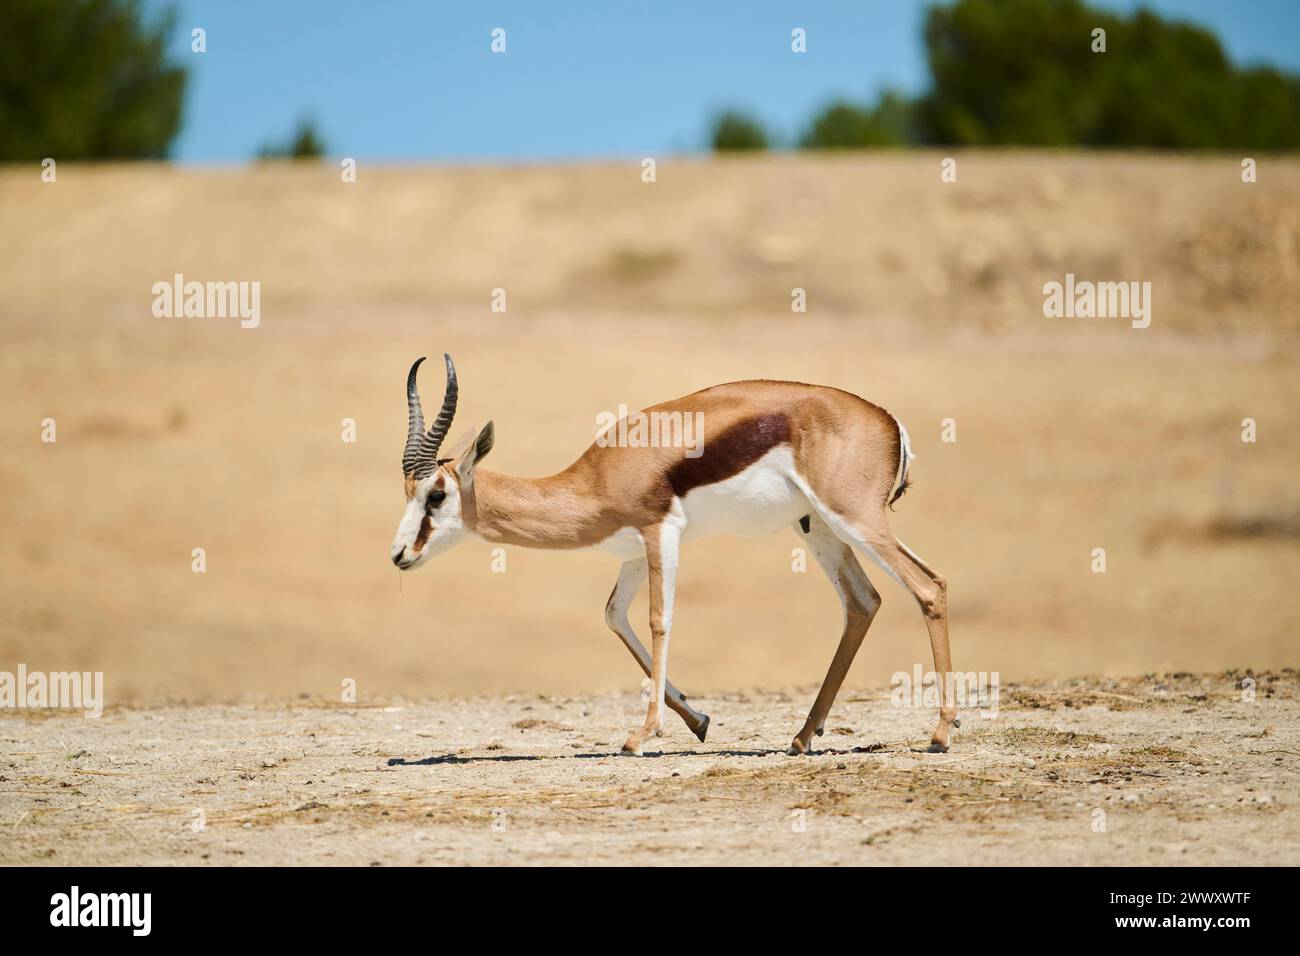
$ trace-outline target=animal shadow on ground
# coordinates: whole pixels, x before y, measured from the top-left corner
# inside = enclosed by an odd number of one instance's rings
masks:
[[[453,753],[431,756],[415,760],[398,757],[390,758],[387,762],[387,766],[426,766],[479,763],[584,759],[598,759],[614,756],[630,756],[618,751],[551,755],[509,754],[499,755],[476,755],[464,756]],[[645,758],[678,757],[764,757],[787,754],[784,749],[757,749],[747,750],[725,749],[708,751],[694,750],[646,752],[641,756]],[[882,744],[873,744],[865,747],[811,751],[803,756],[834,755],[879,753],[890,749]]]

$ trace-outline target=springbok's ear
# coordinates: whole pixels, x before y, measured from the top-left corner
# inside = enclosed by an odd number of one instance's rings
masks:
[[[494,424],[490,419],[477,436],[475,447],[475,461],[481,461],[492,450],[494,443]]]
[[[457,443],[455,456],[456,462],[455,466],[458,477],[463,484],[468,484],[472,479],[474,470],[477,464],[491,449],[494,443],[494,424],[490,421],[476,435],[473,430]]]
[[[477,428],[471,427],[458,438],[451,446],[451,450],[440,457],[440,461],[450,461],[460,459],[472,447],[477,435]]]

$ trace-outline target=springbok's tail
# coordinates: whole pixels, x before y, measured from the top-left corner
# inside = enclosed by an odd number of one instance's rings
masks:
[[[893,505],[908,489],[910,485],[910,480],[908,475],[909,463],[915,456],[912,450],[908,433],[901,420],[894,418],[898,428],[900,450],[898,471],[896,485],[888,504],[891,509]]]

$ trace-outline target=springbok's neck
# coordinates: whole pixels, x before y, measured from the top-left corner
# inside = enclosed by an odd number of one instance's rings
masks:
[[[470,507],[466,508],[465,523],[476,534],[490,542],[545,549],[563,549],[584,547],[600,539],[600,519],[590,497],[581,493],[581,480],[571,470],[545,478],[523,478],[478,469],[474,476]]]

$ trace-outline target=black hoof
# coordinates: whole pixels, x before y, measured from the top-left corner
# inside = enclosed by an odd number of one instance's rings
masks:
[[[710,718],[706,715],[704,715],[702,723],[698,729],[694,731],[697,738],[702,744],[705,741],[710,722]]]
[[[932,742],[927,749],[927,752],[932,753],[947,753],[949,748],[947,746]]]

